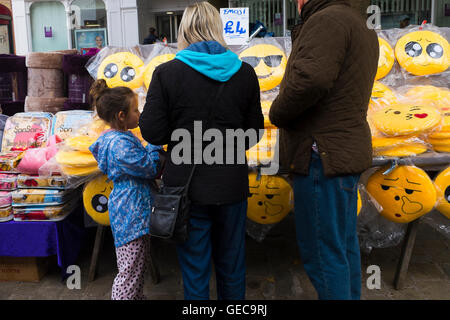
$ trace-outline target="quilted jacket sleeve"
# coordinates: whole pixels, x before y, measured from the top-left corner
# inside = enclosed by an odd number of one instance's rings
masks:
[[[317,15],[310,18],[302,28],[299,41],[301,41],[298,46],[292,45],[295,51],[291,53],[291,60],[288,64],[286,74],[281,84],[279,94],[272,104],[269,115],[270,121],[279,128],[289,127],[305,110],[316,105],[320,99],[327,95],[332,88],[338,76],[345,58],[349,39],[346,28],[332,17],[328,15]]]

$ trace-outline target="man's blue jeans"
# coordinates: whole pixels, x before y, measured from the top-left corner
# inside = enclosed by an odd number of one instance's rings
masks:
[[[189,238],[187,242],[177,246],[178,259],[180,264],[183,278],[184,296],[186,300],[208,300],[210,295],[209,283],[211,275],[212,259],[215,265],[217,288],[217,296],[219,300],[245,300],[245,275],[246,271],[245,262],[245,244],[247,200],[238,203],[225,205],[191,206]]]
[[[360,175],[351,175],[328,178],[324,176],[322,164],[319,155],[313,152],[308,176],[294,176],[295,219],[297,238],[300,254],[305,270],[318,293],[319,299],[352,299],[356,300],[360,299],[361,289],[361,273],[360,252],[356,228],[357,216],[357,185]]]

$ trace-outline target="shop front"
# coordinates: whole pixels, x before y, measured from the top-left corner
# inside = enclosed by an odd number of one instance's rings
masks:
[[[92,48],[102,48],[109,45],[120,46],[130,46],[138,43],[138,30],[136,1],[132,0],[127,1],[111,0],[63,0],[59,1],[15,0],[12,3],[14,21],[16,27],[14,32],[17,49],[17,54],[23,55],[29,52],[45,52],[59,50],[75,49],[82,51]]]
[[[12,15],[10,10],[4,5],[0,4],[0,54],[9,54],[14,52],[13,40],[12,35]]]

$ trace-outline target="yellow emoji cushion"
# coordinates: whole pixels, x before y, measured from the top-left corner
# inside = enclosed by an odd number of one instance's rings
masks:
[[[394,147],[386,149],[384,149],[374,150],[374,155],[378,156],[393,157],[405,157],[418,155],[423,153],[427,151],[427,147],[424,144],[418,143],[414,144]]]
[[[65,140],[65,144],[69,147],[75,150],[87,153],[90,153],[89,147],[97,140],[93,137],[83,135],[81,136],[76,136],[68,138]]]
[[[100,171],[97,165],[88,167],[73,167],[61,165],[61,169],[64,174],[68,176],[86,176],[100,172]]]
[[[359,190],[358,188],[357,199],[357,215],[358,217],[362,208],[362,202],[361,195]]]
[[[150,61],[145,68],[144,73],[144,82],[147,89],[149,88],[154,70],[159,65],[172,60],[175,58],[175,54],[171,53],[167,54],[158,55],[151,60]]]
[[[60,150],[56,155],[55,158],[58,163],[64,166],[73,167],[89,167],[96,166],[97,164],[96,160],[92,154],[90,153],[75,151],[64,151]]]
[[[264,126],[266,129],[269,128],[277,128],[270,122],[269,115],[270,109],[272,102],[273,101],[269,101],[265,100],[267,101],[261,101],[262,112],[264,117]]]
[[[447,40],[436,32],[422,30],[408,33],[399,39],[395,47],[395,54],[400,66],[410,73],[417,76],[428,75],[442,72],[448,69],[450,62],[450,47]]]
[[[265,175],[261,175],[258,181],[256,173],[249,173],[249,191],[247,217],[254,222],[261,224],[272,224],[280,222],[293,208],[293,191],[289,183],[283,178],[279,176]]]
[[[368,179],[367,190],[382,208],[381,215],[391,221],[401,223],[408,223],[431,211],[436,203],[436,191],[432,182],[426,172],[419,168],[412,166],[399,166],[386,175],[382,175],[390,167],[386,166],[378,170]]]
[[[441,119],[441,114],[435,107],[419,106],[404,104],[397,104],[382,109],[374,113],[372,117],[373,122],[377,129],[386,134],[391,136],[404,135],[417,134],[431,129],[440,123]]]
[[[434,181],[434,184],[436,188],[437,194],[437,202],[436,209],[450,220],[450,166],[440,173],[437,176]]]
[[[113,188],[113,182],[105,175],[100,175],[85,185],[83,192],[83,201],[86,212],[94,221],[102,225],[109,226],[110,224],[108,206],[109,196]]]
[[[379,57],[377,73],[375,79],[376,80],[380,79],[388,75],[392,68],[394,64],[395,58],[394,51],[390,45],[387,41],[380,37],[378,37],[379,45],[380,52]]]
[[[251,46],[243,51],[239,56],[241,60],[249,64],[254,68],[259,81],[261,91],[267,91],[276,87],[280,84],[284,74],[287,63],[287,59],[283,50],[274,45],[268,44],[257,44]]]
[[[410,144],[414,144],[417,139],[419,139],[415,136],[400,136],[396,137],[373,137],[372,140],[372,145],[373,149],[381,149],[388,148]]]
[[[143,82],[143,72],[144,62],[137,56],[129,52],[120,52],[111,55],[105,58],[100,65],[98,69],[97,76],[98,79],[104,79],[110,88],[121,86],[129,87],[131,89],[136,89],[142,86]]]
[[[373,87],[369,106],[376,111],[380,107],[389,106],[393,104],[397,104],[398,100],[393,91],[387,86],[377,81],[375,81]]]
[[[434,139],[450,139],[450,131],[442,131],[440,132],[434,132],[429,135],[429,138]]]

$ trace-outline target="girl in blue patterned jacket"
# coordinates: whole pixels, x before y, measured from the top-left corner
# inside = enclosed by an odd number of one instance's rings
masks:
[[[99,168],[115,185],[110,195],[108,205],[111,227],[116,248],[118,272],[113,284],[111,299],[116,300],[124,300],[145,299],[143,292],[144,274],[148,263],[149,247],[149,218],[152,201],[149,182],[156,177],[160,169],[159,147],[149,144],[144,148],[141,143],[129,130],[137,127],[140,115],[136,96],[131,89],[124,87],[108,88],[104,80],[96,80],[91,89],[91,95],[99,117],[109,124],[112,129],[104,132],[90,148],[98,163]]]

